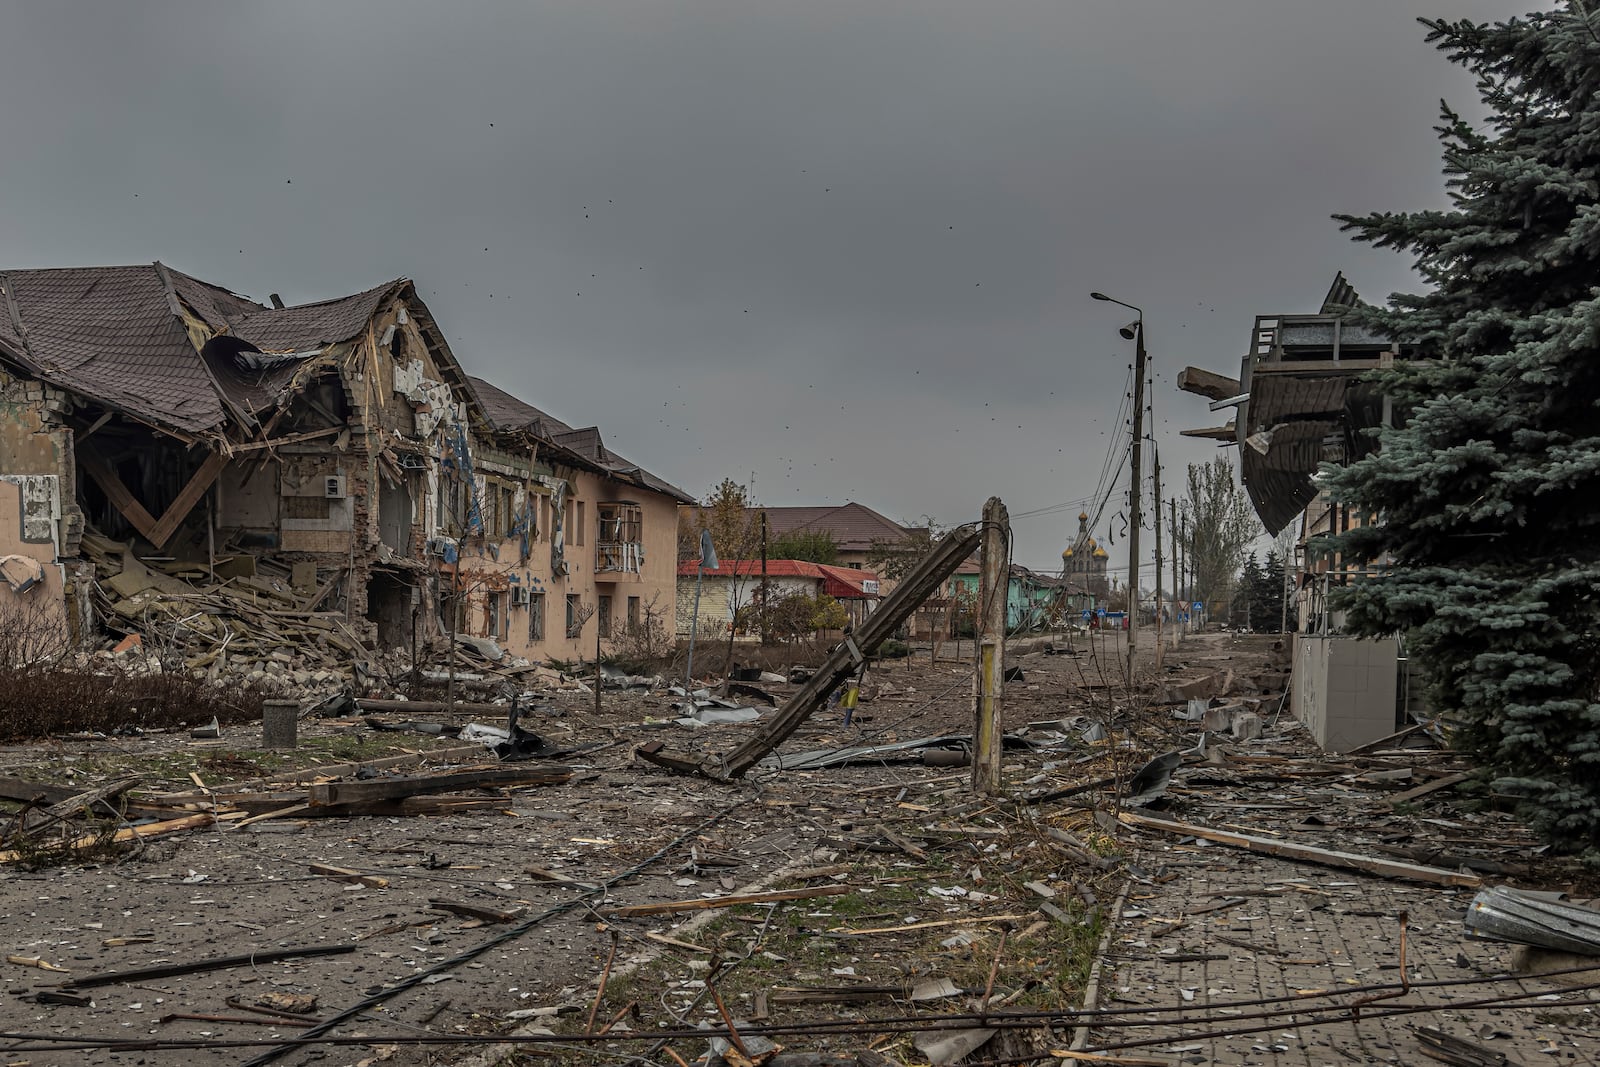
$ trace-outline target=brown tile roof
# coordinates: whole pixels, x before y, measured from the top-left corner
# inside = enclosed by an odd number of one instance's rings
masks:
[[[502,430],[524,430],[538,437],[553,438],[555,434],[572,432],[572,428],[563,422],[480,378],[473,377],[471,381],[494,428]]]
[[[177,316],[177,306],[157,264],[133,266],[0,271],[8,307],[6,347],[48,381],[154,423],[191,432],[217,427],[224,420],[225,410],[214,381]]]
[[[839,548],[848,551],[865,551],[876,541],[898,541],[910,536],[911,530],[896,523],[879,513],[861,504],[851,502],[843,505],[820,507],[772,507],[752,509],[767,512],[769,530],[774,537],[794,532],[828,532]]]
[[[384,300],[411,287],[401,278],[347,297],[284,308],[268,307],[158,263],[122,266],[0,271],[5,306],[0,309],[0,352],[47,381],[158,426],[189,433],[220,428],[230,415],[249,426],[254,412],[272,405],[292,376],[297,360],[249,360],[242,352],[308,353],[361,335]],[[181,317],[185,306],[218,335],[201,351],[196,351]],[[442,338],[437,338],[435,356],[454,363]],[[419,327],[432,320],[417,301]]]
[[[605,446],[598,427],[575,429],[558,419],[480,378],[473,377],[470,381],[490,421],[496,429],[525,431],[577,455],[615,476],[620,476],[652,490],[673,497],[681,503],[693,503],[695,499],[683,490],[633,463]]]

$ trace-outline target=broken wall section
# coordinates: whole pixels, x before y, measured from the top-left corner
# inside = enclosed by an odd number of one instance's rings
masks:
[[[92,616],[79,566],[68,558],[75,555],[83,527],[82,513],[72,501],[72,438],[61,419],[71,406],[71,398],[46,384],[19,379],[0,370],[0,514],[0,645],[0,660],[9,655],[33,655],[60,647],[93,631]]]

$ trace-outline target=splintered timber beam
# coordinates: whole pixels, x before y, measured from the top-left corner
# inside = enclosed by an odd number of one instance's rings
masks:
[[[572,777],[572,771],[565,767],[529,764],[520,766],[487,768],[423,776],[383,778],[366,781],[344,781],[314,784],[307,789],[307,799],[312,807],[352,804],[398,799],[477,788],[554,785],[564,783]]]
[[[1187,366],[1178,373],[1176,381],[1179,389],[1217,401],[1236,396],[1242,391],[1240,380],[1197,367]]]
[[[849,638],[836,647],[815,674],[752,737],[726,756],[701,761],[651,745],[635,750],[641,758],[673,770],[697,772],[707,777],[726,780],[741,777],[794,732],[863,663],[862,656],[893,635],[901,623],[937,592],[942,583],[978,545],[979,533],[973,526],[963,526],[947,533]]]

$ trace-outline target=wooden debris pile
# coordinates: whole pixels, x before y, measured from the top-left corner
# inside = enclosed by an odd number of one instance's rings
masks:
[[[0,863],[41,861],[218,823],[242,826],[263,820],[292,816],[299,818],[366,815],[413,816],[506,808],[507,790],[563,784],[572,778],[572,770],[552,763],[472,764],[416,773],[400,773],[400,768],[426,758],[481,759],[482,746],[468,746],[424,755],[416,754],[289,773],[275,777],[209,787],[195,774],[196,790],[152,794],[134,789],[139,779],[125,778],[84,790],[10,777],[0,777],[0,798],[23,804],[0,836]]]
[[[324,610],[341,588],[343,570],[318,582],[314,569],[297,574],[257,573],[257,566],[269,566],[246,554],[218,558],[215,563],[136,557],[129,547],[90,531],[83,536],[82,552],[96,567],[95,599],[106,628],[132,637],[119,647],[145,653],[141,659],[153,669],[173,669],[171,659],[181,654],[183,669],[214,679],[226,675],[257,681],[273,676],[302,685],[336,682],[345,678],[353,661],[367,654],[359,638],[346,622],[343,612]]]

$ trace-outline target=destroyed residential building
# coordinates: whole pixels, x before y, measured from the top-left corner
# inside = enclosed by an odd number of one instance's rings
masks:
[[[1329,592],[1383,566],[1383,561],[1349,560],[1310,549],[1318,536],[1341,533],[1370,520],[1322,491],[1317,474],[1322,463],[1348,464],[1376,446],[1369,431],[1394,417],[1389,400],[1365,376],[1413,354],[1410,347],[1345,321],[1361,298],[1339,273],[1316,314],[1257,315],[1237,379],[1188,366],[1178,375],[1178,388],[1210,399],[1212,411],[1235,410],[1235,417],[1223,425],[1182,432],[1186,435],[1238,446],[1240,481],[1270,535],[1297,524],[1295,559],[1297,629],[1293,692],[1295,713],[1325,747],[1344,751],[1393,732],[1411,702],[1403,646],[1399,637],[1373,642],[1341,635],[1342,615],[1329,606]]]
[[[515,654],[536,657],[594,649],[595,630],[562,625],[576,599],[603,629],[672,604],[674,509],[687,495],[608,451],[593,428],[575,431],[466,374],[413,283],[402,278],[348,297],[297,306],[264,305],[157,263],[151,265],[0,271],[0,558],[4,563],[0,611],[42,619],[81,647],[92,647],[102,628],[131,633],[153,626],[224,659],[249,645],[243,631],[291,618],[337,656],[412,645],[452,630],[496,639]]]

